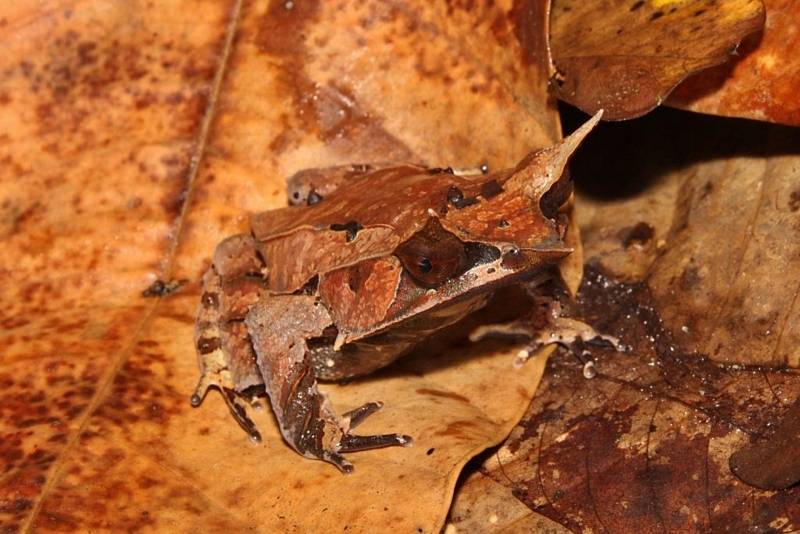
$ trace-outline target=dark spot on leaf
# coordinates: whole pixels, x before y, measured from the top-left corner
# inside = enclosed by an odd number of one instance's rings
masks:
[[[454,392],[429,388],[420,388],[415,391],[419,394],[426,395],[434,397],[446,398],[462,402],[466,404],[470,404],[469,399],[461,395]]]
[[[680,282],[680,287],[685,291],[689,291],[697,288],[701,281],[697,267],[689,266],[684,269],[681,275]]]
[[[793,212],[797,212],[800,208],[800,189],[791,193],[789,204],[789,209]]]
[[[142,292],[142,296],[148,298],[165,296],[176,291],[189,281],[185,279],[177,280],[173,280],[166,282],[158,279]]]
[[[631,6],[630,10],[631,12],[635,11],[639,9],[645,4],[644,0],[638,0]]]
[[[661,11],[656,11],[656,12],[652,14],[649,20],[652,21],[654,21],[662,17],[665,14]]]
[[[435,448],[431,448],[426,451],[427,456],[428,455],[432,455],[435,450]]]
[[[654,236],[654,228],[646,222],[640,222],[630,228],[624,229],[620,231],[620,237],[623,244],[627,248],[635,244],[644,245],[648,243]]]

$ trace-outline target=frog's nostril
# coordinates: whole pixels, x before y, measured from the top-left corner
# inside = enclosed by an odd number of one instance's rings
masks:
[[[418,266],[421,272],[424,273],[429,273],[432,269],[432,264],[429,258],[425,257],[423,257],[418,260]]]

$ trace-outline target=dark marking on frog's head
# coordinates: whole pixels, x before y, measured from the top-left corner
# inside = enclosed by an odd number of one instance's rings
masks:
[[[211,338],[201,337],[197,342],[197,349],[200,354],[207,354],[216,350],[221,347],[221,342],[220,338],[216,337]]]
[[[489,199],[503,192],[504,190],[500,183],[495,179],[485,182],[481,187],[481,196],[485,199]]]
[[[201,296],[201,301],[205,306],[214,307],[218,306],[219,301],[217,293],[213,292],[206,292]]]
[[[458,186],[452,185],[447,192],[447,201],[458,209],[462,209],[468,206],[473,205],[479,202],[477,198],[472,197],[468,198],[465,197],[463,192]]]
[[[352,220],[343,224],[335,223],[330,225],[330,229],[334,231],[342,231],[346,232],[346,240],[348,243],[353,241],[356,237],[359,231],[363,229],[363,226],[357,222]]]

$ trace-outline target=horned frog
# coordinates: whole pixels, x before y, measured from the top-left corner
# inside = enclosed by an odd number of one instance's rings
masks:
[[[454,323],[484,305],[495,289],[527,280],[571,253],[562,240],[568,219],[557,212],[571,193],[567,178],[562,179],[567,159],[600,118],[600,113],[559,144],[527,155],[515,168],[489,174],[460,175],[449,169],[430,169],[415,165],[353,166],[301,171],[288,183],[291,206],[253,215],[249,233],[226,238],[215,250],[211,267],[206,271],[195,334],[201,377],[191,402],[198,407],[210,386],[220,390],[235,420],[256,441],[261,437],[247,413],[247,401],[266,392],[285,441],[303,456],[332,463],[346,473],[354,468],[343,454],[374,448],[411,444],[411,437],[402,434],[358,435],[352,431],[383,404],[376,400],[339,416],[318,386],[318,380],[339,380],[369,373],[390,364],[432,333]]]

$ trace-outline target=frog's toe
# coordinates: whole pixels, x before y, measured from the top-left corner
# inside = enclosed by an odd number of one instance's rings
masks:
[[[407,447],[413,445],[413,440],[410,436],[397,434],[391,434],[372,435],[366,436],[349,434],[342,437],[338,448],[340,452],[346,453],[393,446],[400,446]]]
[[[351,474],[354,470],[354,465],[350,462],[340,454],[336,452],[331,451],[327,451],[321,456],[323,460],[334,465],[342,472],[346,474]]]
[[[345,421],[349,421],[349,428],[353,429],[358,426],[371,415],[378,411],[383,407],[383,403],[379,401],[375,401],[373,402],[369,402],[350,411],[345,413],[342,417]]]
[[[254,443],[258,443],[262,440],[261,436],[254,423],[247,414],[245,404],[233,389],[223,388],[223,396],[232,415],[240,426],[249,436]]]

